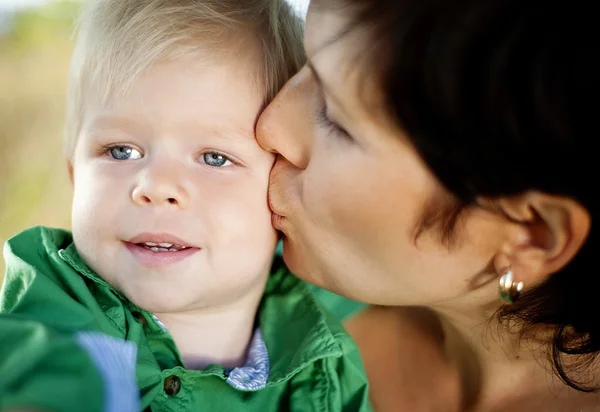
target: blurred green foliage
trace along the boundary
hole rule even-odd
[[[0,28],[0,241],[2,245],[11,236],[28,227],[39,224],[51,226],[69,227],[70,219],[70,205],[71,189],[66,170],[66,162],[62,154],[62,139],[69,58],[72,50],[74,24],[81,8],[81,1],[54,1],[43,6],[5,15],[0,20],[4,24]],[[0,263],[0,281],[4,272],[3,259]]]

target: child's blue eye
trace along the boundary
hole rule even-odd
[[[117,160],[137,160],[143,157],[139,151],[128,146],[114,146],[109,149],[109,153],[111,157]]]
[[[217,152],[210,152],[203,154],[203,161],[208,165],[214,167],[222,167],[228,165],[232,163],[227,157]]]

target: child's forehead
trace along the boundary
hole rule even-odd
[[[266,92],[259,75],[260,66],[255,65],[255,60],[243,56],[239,59],[227,58],[204,59],[197,56],[158,62],[148,67],[121,87],[110,87],[106,88],[96,87],[86,93],[86,112],[92,112],[104,123],[109,119],[114,122],[124,123],[123,118],[136,118],[142,115],[175,118],[181,123],[199,122],[206,117],[205,123],[222,122],[235,118],[243,122],[254,121],[264,103]]]
[[[200,79],[205,79],[204,87],[208,89],[218,87],[225,89],[231,86],[246,90],[250,87],[253,94],[260,94],[262,99],[266,94],[266,88],[263,81],[264,69],[258,50],[250,51],[241,49],[239,53],[200,50],[195,50],[184,54],[178,54],[174,52],[176,57],[168,56],[148,63],[132,70],[126,61],[98,76],[96,80],[88,83],[85,91],[85,99],[99,105],[109,108],[113,108],[130,99],[132,90],[146,89],[151,90],[158,89],[167,84],[167,88],[177,84],[185,84],[178,92],[183,92],[198,84]],[[191,86],[185,88],[186,83]]]

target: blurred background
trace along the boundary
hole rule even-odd
[[[70,202],[71,190],[62,153],[62,134],[67,74],[72,44],[73,25],[82,4],[74,1],[15,2],[1,1],[0,6],[0,244],[4,244],[9,237],[26,228],[35,225],[70,227]],[[4,273],[4,259],[0,263],[0,279]]]
[[[0,246],[13,235],[31,226],[38,225],[69,228],[71,191],[62,150],[64,114],[68,66],[74,40],[72,36],[74,23],[86,0],[0,0]],[[307,0],[290,0],[302,16],[306,12]],[[4,260],[0,258],[0,283],[4,275]]]

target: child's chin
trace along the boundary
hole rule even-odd
[[[171,313],[180,311],[181,307],[174,302],[166,301],[164,297],[156,298],[149,297],[145,296],[137,296],[130,300],[135,306],[145,311],[153,313]]]

